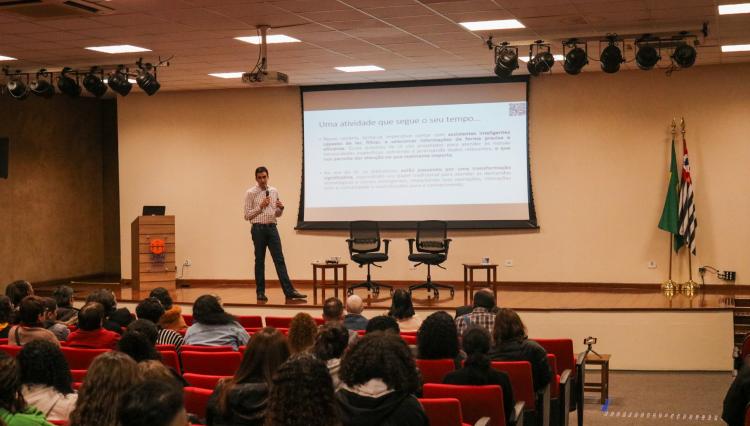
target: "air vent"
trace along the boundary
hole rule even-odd
[[[8,12],[36,19],[75,17],[95,15],[108,14],[113,13],[114,9],[96,2],[83,0],[0,0],[0,12]]]

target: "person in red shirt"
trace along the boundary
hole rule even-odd
[[[119,334],[102,328],[105,315],[104,308],[100,303],[94,302],[89,302],[80,311],[78,315],[78,329],[70,334],[66,342],[67,346],[83,348],[104,349],[115,349],[120,338]]]

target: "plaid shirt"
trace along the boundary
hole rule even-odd
[[[265,198],[266,191],[256,185],[248,190],[245,195],[244,212],[244,219],[254,224],[267,224],[276,223],[276,218],[282,216],[283,210],[274,206],[276,202],[280,198],[276,188],[269,186],[267,188],[270,199],[270,203],[265,208],[261,209],[260,204]]]
[[[472,325],[477,325],[485,328],[492,335],[495,319],[495,315],[487,310],[486,308],[480,307],[476,307],[468,314],[459,317],[455,320],[459,336],[462,336],[468,327]]]

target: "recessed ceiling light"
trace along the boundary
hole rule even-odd
[[[265,37],[268,44],[279,43],[287,43],[300,42],[300,40],[289,36],[283,35],[269,35]],[[261,36],[244,36],[242,37],[235,37],[236,40],[242,41],[248,43],[257,45],[261,44]]]
[[[112,54],[142,52],[151,51],[150,49],[129,45],[113,45],[109,46],[104,46],[86,47],[85,49],[99,52]]]
[[[499,29],[511,29],[526,28],[522,23],[515,19],[508,19],[506,20],[478,21],[472,22],[463,22],[459,24],[472,31],[492,30]]]
[[[357,72],[380,71],[384,71],[384,69],[378,66],[372,65],[366,65],[362,66],[353,66],[335,67],[335,69],[340,71],[347,72]]]
[[[565,57],[563,55],[559,54],[554,54],[556,55],[553,55],[555,61],[564,61],[565,59]],[[519,59],[524,62],[529,62],[530,59],[529,56],[520,56]]]
[[[208,75],[215,77],[226,79],[234,79],[241,78],[243,74],[243,72],[224,72],[222,73],[209,73]]]
[[[17,60],[17,58],[15,58],[7,56],[0,55],[0,61],[6,61]]]
[[[737,52],[750,51],[750,44],[742,44],[738,45],[722,45],[721,47],[721,51],[724,52]]]
[[[734,4],[720,5],[718,6],[719,14],[721,15],[750,13],[750,3],[742,3],[738,4]]]

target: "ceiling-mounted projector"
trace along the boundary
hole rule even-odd
[[[259,71],[257,72],[247,72],[242,74],[242,82],[246,84],[261,85],[283,85],[288,84],[289,78],[287,74],[275,71]]]

